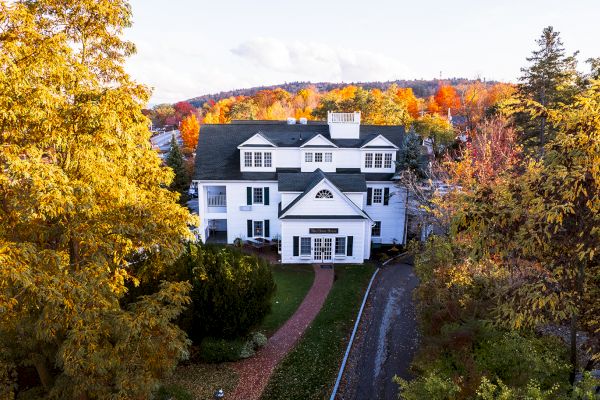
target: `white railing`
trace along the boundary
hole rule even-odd
[[[210,207],[225,207],[226,205],[226,195],[221,194],[217,195],[208,194],[207,197],[207,206]]]
[[[361,112],[346,113],[328,112],[328,123],[353,123],[360,124]]]

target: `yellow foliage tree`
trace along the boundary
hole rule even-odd
[[[182,252],[184,239],[191,237],[187,224],[195,222],[186,209],[176,204],[178,195],[166,189],[174,176],[150,147],[148,121],[141,111],[150,96],[147,88],[132,82],[123,69],[123,60],[135,50],[132,44],[121,39],[123,29],[131,24],[131,8],[123,0],[18,0],[7,2],[0,0],[0,209],[0,365],[34,365],[47,394],[55,398],[70,399],[148,398],[160,378],[188,353],[185,334],[173,322],[188,301],[189,283],[163,283],[157,292],[124,306],[121,302],[129,284],[135,284],[144,277],[133,275],[132,261],[136,255],[153,256],[156,270],[171,262]]]

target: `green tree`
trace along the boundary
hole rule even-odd
[[[174,178],[170,185],[170,189],[179,193],[180,193],[182,201],[186,201],[186,194],[190,183],[184,159],[179,146],[175,138],[175,135],[172,135],[169,151],[165,160],[165,164],[173,170]]]
[[[435,156],[440,156],[455,140],[456,135],[450,123],[445,119],[436,114],[427,114],[413,122],[413,128],[423,139],[428,138],[432,140],[433,149]]]
[[[0,0],[0,191],[0,341],[2,358],[11,363],[34,366],[46,391],[55,398],[147,398],[161,377],[186,355],[188,342],[184,333],[172,323],[189,301],[190,284],[183,282],[164,283],[156,291],[123,307],[120,302],[127,290],[126,284],[140,281],[131,271],[131,254],[154,253],[157,271],[172,262],[183,251],[183,239],[190,237],[188,223],[195,222],[187,210],[176,204],[177,195],[167,190],[174,174],[162,165],[149,143],[148,121],[140,111],[149,98],[149,89],[130,80],[123,68],[124,59],[135,50],[132,44],[121,39],[122,31],[131,24],[131,8],[123,0],[20,0],[7,2]]]
[[[539,46],[527,60],[532,65],[521,69],[522,73],[520,80],[519,92],[523,99],[526,109],[540,107],[544,109],[552,109],[557,107],[559,103],[567,103],[578,90],[577,83],[579,78],[576,68],[577,62],[575,57],[577,53],[570,56],[565,55],[565,51],[559,33],[550,26],[544,29],[541,36],[536,42]],[[542,153],[548,136],[552,137],[555,131],[547,123],[546,113],[540,113],[534,120],[527,117],[518,119],[524,134],[523,138],[525,143],[535,147]],[[533,101],[533,104],[527,104],[526,100]]]

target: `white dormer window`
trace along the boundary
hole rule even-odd
[[[254,167],[262,167],[262,153],[260,152],[255,152],[254,155]]]
[[[244,152],[244,166],[247,167],[252,167],[253,156],[252,152]]]
[[[318,192],[315,197],[317,199],[333,199],[333,195],[329,190],[323,189]]]
[[[373,153],[366,153],[365,156],[365,168],[373,168]]]
[[[308,152],[306,153],[305,154],[305,162],[312,162],[313,158],[313,153],[309,152]]]
[[[270,168],[272,165],[272,156],[271,152],[265,152],[264,155],[264,167],[266,167]]]
[[[374,168],[382,168],[382,153],[375,153],[374,162]]]
[[[390,153],[386,153],[385,155],[384,164],[384,168],[391,168],[392,166],[392,154]]]
[[[324,158],[325,162],[332,162],[332,154],[331,152],[327,152],[325,153],[324,154]]]
[[[316,153],[315,154],[315,162],[323,162],[323,153],[318,153],[320,152]]]

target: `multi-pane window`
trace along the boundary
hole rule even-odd
[[[372,227],[372,236],[375,237],[380,237],[381,235],[381,221],[374,221],[374,223]]]
[[[332,154],[331,152],[327,152],[325,153],[324,154],[324,158],[325,162],[332,162]]]
[[[272,153],[270,152],[265,152],[264,155],[264,167],[269,167],[269,169],[272,165]]]
[[[301,237],[300,240],[300,255],[310,255],[311,253],[311,238],[309,237]]]
[[[315,153],[315,162],[323,162],[323,153]]]
[[[253,233],[255,237],[262,237],[263,235],[263,221],[253,221]]]
[[[255,152],[254,155],[254,167],[262,167],[262,153],[260,152]]]
[[[262,187],[260,188],[253,188],[253,203],[256,204],[262,204],[263,202],[263,189]]]
[[[384,168],[391,168],[392,166],[392,155],[391,153],[387,153],[385,154],[384,163]]]
[[[244,155],[244,166],[247,167],[252,167],[253,157],[253,156],[252,152],[245,152]]]
[[[338,255],[345,255],[346,253],[346,238],[344,237],[336,237],[335,244],[335,254]]]
[[[375,153],[374,160],[374,168],[382,168],[382,153]]]
[[[373,153],[366,153],[365,156],[365,168],[373,168]]]
[[[306,153],[305,154],[305,162],[312,162],[313,160],[313,153],[309,152],[308,152]]]
[[[372,203],[382,203],[383,199],[383,189],[381,188],[374,188],[373,190],[373,194]]]

